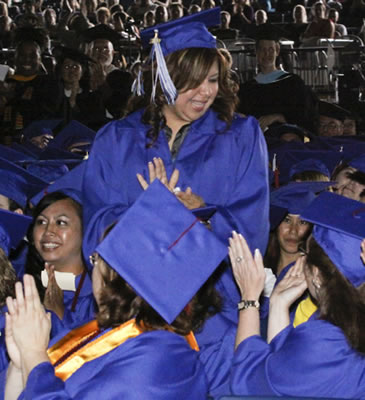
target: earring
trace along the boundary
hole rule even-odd
[[[320,283],[319,283],[313,279],[312,278],[312,283],[315,288],[319,290],[321,287]]]

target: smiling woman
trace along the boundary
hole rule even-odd
[[[92,297],[92,285],[86,270],[82,255],[82,206],[73,199],[59,192],[55,192],[45,196],[34,209],[33,222],[28,235],[30,246],[26,267],[26,272],[34,276],[38,290],[46,308],[54,312],[58,316],[53,315],[52,335],[56,334],[60,329],[77,323],[81,323],[93,316],[94,309]]]

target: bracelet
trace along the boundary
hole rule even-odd
[[[238,309],[239,311],[244,310],[250,307],[253,307],[259,310],[260,308],[260,304],[258,300],[243,300],[242,298],[241,302],[238,303]]]

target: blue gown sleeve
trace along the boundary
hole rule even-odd
[[[234,165],[232,160],[233,173],[235,177],[234,187],[229,188],[229,199],[227,204],[217,204],[217,211],[211,220],[213,231],[223,238],[228,238],[231,234],[232,230],[235,230],[243,235],[246,239],[252,251],[258,247],[263,255],[267,245],[269,230],[269,197],[268,174],[268,159],[266,142],[257,121],[251,117],[247,118],[238,118],[233,123],[231,129],[234,131],[237,156]],[[222,181],[222,188],[216,188],[219,190],[225,188]]]
[[[350,347],[341,329],[325,321],[311,317],[311,319],[295,328],[290,325],[282,331],[268,344],[258,336],[253,336],[243,341],[237,349],[232,367],[231,387],[233,394],[268,396],[272,395],[281,396],[301,397],[342,398],[361,398],[365,392],[365,366],[364,357]]]

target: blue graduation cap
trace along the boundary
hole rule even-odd
[[[113,229],[96,249],[102,258],[125,279],[142,298],[162,316],[167,323],[171,324],[213,272],[227,254],[227,245],[222,243],[215,234],[206,228],[193,213],[186,208],[160,181],[155,180],[149,187],[125,213]]]
[[[49,144],[50,147],[56,147],[63,150],[69,151],[70,147],[77,144],[84,146],[87,145],[89,149],[97,133],[83,124],[75,120],[72,120],[61,130]]]
[[[82,204],[82,183],[84,172],[86,167],[87,161],[84,161],[70,171],[65,174],[50,185],[45,188],[29,200],[34,205],[38,204],[38,203],[46,194],[60,191],[77,201],[78,203]]]
[[[365,154],[362,154],[362,155],[353,159],[349,161],[349,165],[354,168],[364,173],[365,173]]]
[[[270,228],[271,230],[275,229],[287,214],[291,214],[300,215],[303,210],[316,198],[316,194],[326,189],[334,183],[332,182],[292,182],[271,192],[270,197]]]
[[[23,131],[23,135],[28,139],[38,136],[46,134],[50,134],[53,135],[53,131],[61,124],[62,120],[63,119],[51,119],[47,120],[39,120],[31,122]]]
[[[16,162],[20,161],[27,160],[35,159],[35,157],[30,155],[23,152],[18,151],[10,147],[6,146],[0,144],[0,157],[7,160],[12,162]]]
[[[314,238],[343,275],[356,287],[365,282],[365,267],[360,257],[361,246],[361,242],[365,237],[365,208],[363,203],[332,193],[326,192],[319,195],[301,214],[301,218],[314,224],[313,232],[312,233]]]
[[[69,171],[69,169],[63,160],[39,160],[33,161],[32,162],[26,163],[26,167],[27,171],[43,180],[51,183],[55,181],[60,178]]]
[[[310,159],[310,158],[298,162],[291,166],[289,173],[289,177],[291,180],[293,176],[299,173],[305,172],[309,171],[318,172],[330,178],[331,175],[326,165],[321,161],[317,159]]]
[[[29,227],[32,221],[31,217],[16,213],[5,210],[0,209],[0,246],[8,256],[11,249],[16,249],[21,240],[23,239],[26,234]]]
[[[191,48],[216,48],[216,38],[208,31],[207,27],[220,24],[220,7],[194,14],[146,29],[141,32],[142,45],[146,48],[151,42],[152,46],[150,57],[152,63],[155,59],[157,64],[156,75],[153,80],[154,86],[152,92],[153,101],[158,77],[163,92],[168,103],[173,104],[177,97],[177,91],[167,69],[164,57],[176,51]],[[136,87],[142,87],[141,82],[132,86]]]
[[[24,208],[26,207],[27,199],[39,191],[47,185],[48,183],[31,174],[23,168],[20,167],[4,159],[0,158],[0,172],[1,176],[0,183],[0,194],[11,199]]]

